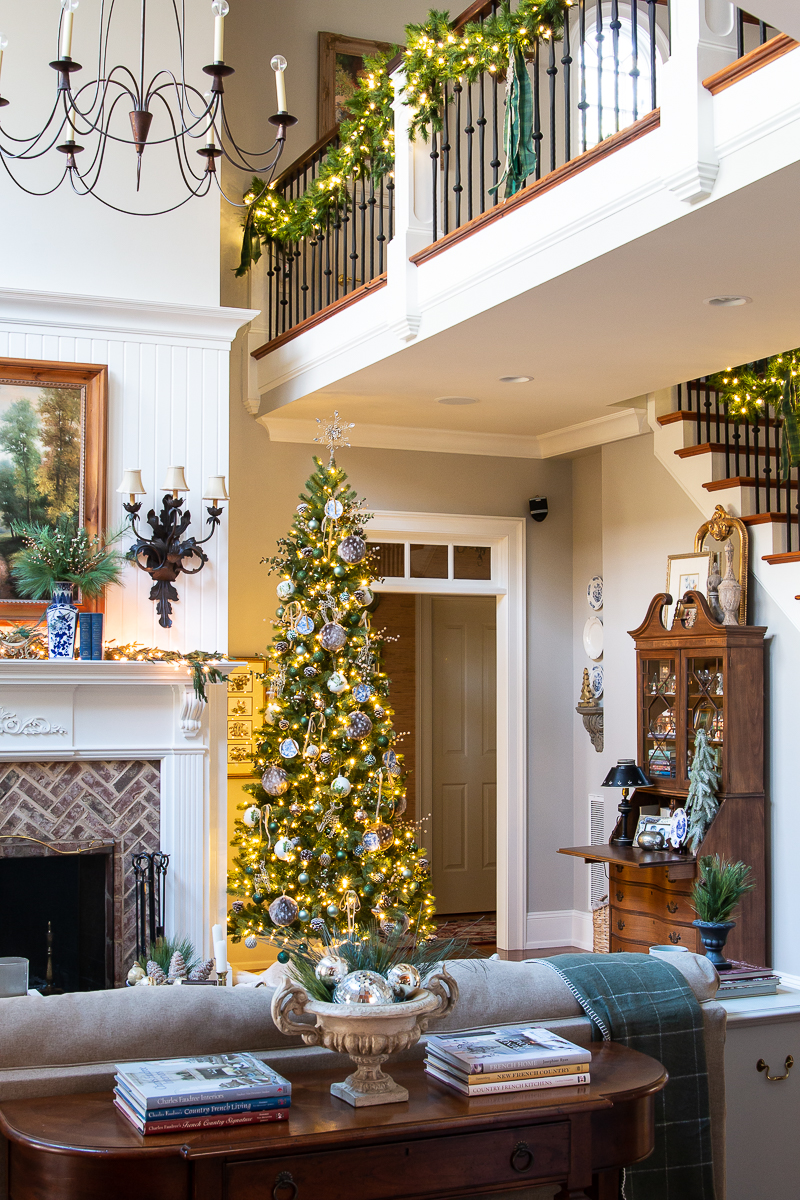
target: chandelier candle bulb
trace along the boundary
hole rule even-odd
[[[279,114],[288,112],[286,97],[285,77],[284,73],[288,64],[286,59],[281,55],[275,55],[272,59],[270,64],[275,74],[277,97],[277,105]]]
[[[7,38],[0,32],[0,74],[2,73],[3,55],[4,51],[8,44]]]
[[[67,59],[71,58],[74,15],[75,10],[77,9],[79,0],[61,0],[62,11],[63,9],[61,48],[60,54],[62,59]]]
[[[214,40],[214,63],[220,63],[224,62],[224,19],[229,11],[229,5],[227,0],[214,0],[211,7],[215,17]]]

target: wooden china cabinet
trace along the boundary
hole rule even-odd
[[[722,625],[715,620],[702,593],[690,592],[670,631],[661,623],[664,606],[672,601],[666,593],[654,596],[642,625],[631,633],[636,645],[637,761],[652,783],[633,792],[629,830],[634,832],[641,806],[679,807],[685,804],[697,730],[706,730],[720,772],[719,809],[698,851],[751,864],[756,889],[743,899],[725,949],[730,958],[767,965],[766,926],[764,752],[764,627]],[[697,866],[694,855],[616,846],[612,839],[608,846],[568,847],[561,852],[608,865],[611,951],[645,951],[650,945],[671,943],[702,951],[690,902]]]

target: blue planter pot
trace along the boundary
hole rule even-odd
[[[731,966],[722,954],[729,932],[735,926],[736,922],[708,922],[697,919],[691,923],[699,930],[700,938],[708,958],[718,970],[723,970]]]
[[[74,651],[78,611],[73,602],[73,585],[69,583],[58,583],[53,586],[52,599],[46,611],[46,617],[48,637],[48,655],[50,659],[74,659]]]

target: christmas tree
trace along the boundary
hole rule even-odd
[[[698,729],[695,736],[694,755],[690,772],[690,784],[685,806],[689,822],[688,829],[688,838],[691,842],[692,851],[696,852],[719,807],[715,794],[720,784],[720,778],[716,768],[715,758],[704,730]]]
[[[236,896],[228,927],[233,939],[255,947],[259,935],[281,942],[281,931],[289,939],[348,926],[351,930],[376,922],[384,933],[397,936],[410,928],[419,940],[434,932],[426,850],[418,846],[413,825],[401,819],[406,803],[402,754],[396,752],[388,679],[381,666],[381,634],[371,628],[370,554],[363,534],[368,515],[334,458],[335,447],[347,443],[346,430],[336,415],[323,425],[331,455],[327,467],[319,458],[299,502],[289,537],[280,539],[278,554],[266,561],[279,578],[274,640],[267,654],[267,702],[254,765],[258,780],[245,787],[253,799],[235,825],[237,856],[229,878],[229,892]]]

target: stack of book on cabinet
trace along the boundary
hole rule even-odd
[[[720,985],[715,998],[719,1000],[740,998],[744,997],[775,994],[781,978],[769,968],[755,966],[742,961],[730,960],[730,966],[719,970]]]
[[[206,1129],[287,1119],[291,1099],[291,1083],[251,1054],[237,1053],[116,1065],[114,1103],[120,1113],[143,1135],[195,1129]]]
[[[519,1025],[492,1029],[430,1036],[427,1041],[426,1073],[433,1079],[470,1097],[496,1093],[562,1087],[588,1084],[591,1055],[588,1049],[568,1041],[549,1029]]]

